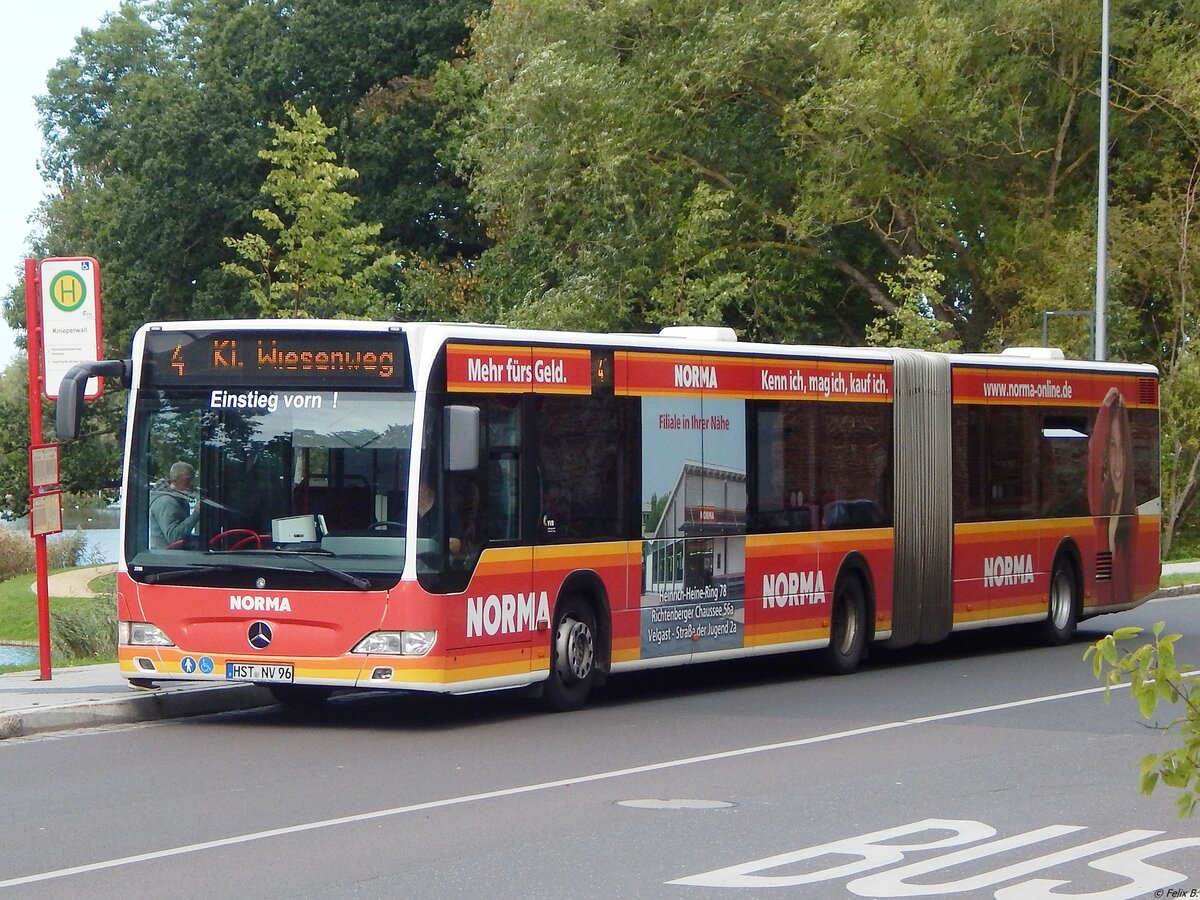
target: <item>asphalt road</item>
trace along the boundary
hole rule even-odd
[[[0,898],[193,896],[263,898],[420,897],[649,898],[927,896],[1026,898],[1040,896],[1139,897],[1200,896],[1200,822],[1177,819],[1168,789],[1147,798],[1137,792],[1137,759],[1170,743],[1140,719],[1126,691],[1106,703],[1081,656],[1087,641],[1118,625],[1164,621],[1185,635],[1178,656],[1200,663],[1200,597],[1159,601],[1132,612],[1086,622],[1079,641],[1063,648],[1033,648],[1019,634],[979,632],[922,650],[876,654],[861,673],[843,678],[820,676],[803,656],[618,677],[583,712],[548,716],[514,695],[437,698],[368,697],[340,700],[314,717],[276,707],[187,720],[0,742]]]

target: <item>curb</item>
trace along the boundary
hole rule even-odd
[[[1175,586],[1168,588],[1161,588],[1150,595],[1146,600],[1167,599],[1200,594],[1200,583]]]
[[[247,684],[237,685],[200,686],[162,691],[149,691],[118,699],[99,700],[76,704],[26,709],[0,715],[0,740],[51,732],[121,724],[131,724],[264,707],[277,702],[266,688]]]

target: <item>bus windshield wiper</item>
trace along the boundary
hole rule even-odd
[[[169,570],[149,573],[143,579],[145,583],[158,583],[185,577],[208,574],[215,572],[226,572],[234,570],[234,566],[204,564]]]
[[[319,570],[332,575],[339,580],[362,591],[371,589],[371,584],[368,580],[360,578],[324,563],[307,553],[284,551],[273,551],[273,555],[289,558],[298,558],[303,560]]]

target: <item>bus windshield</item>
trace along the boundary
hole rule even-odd
[[[268,568],[326,578],[358,573],[379,586],[397,581],[404,562],[404,514],[415,403],[412,393],[357,390],[295,392],[238,388],[226,390],[205,387],[146,391],[136,400],[126,508],[125,554],[134,577],[165,581],[164,570],[172,570],[180,580],[192,574],[219,581],[229,573]]]

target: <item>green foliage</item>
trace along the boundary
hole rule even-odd
[[[115,593],[51,611],[51,648],[52,658],[59,661],[88,660],[98,658],[115,658],[117,649],[116,638],[117,624]]]
[[[430,79],[438,61],[451,58],[467,36],[466,19],[488,5],[482,0],[295,0],[134,0],[120,4],[97,28],[81,30],[71,51],[47,73],[45,93],[36,100],[45,140],[42,170],[50,191],[37,214],[30,256],[94,255],[102,264],[106,357],[127,356],[131,332],[146,321],[199,318],[251,317],[260,311],[241,280],[223,267],[232,257],[221,237],[262,230],[254,215],[270,165],[259,156],[288,99],[304,110],[314,106],[337,128],[329,148],[358,171],[362,203],[344,214],[347,232],[372,221],[381,223],[379,256],[401,252],[436,262],[476,256],[487,242],[473,215],[463,182],[438,159],[445,137],[432,126],[440,105],[430,92]],[[125,395],[115,386],[84,415],[85,438],[63,449],[63,482],[79,490],[108,486],[118,477]],[[0,506],[18,516],[26,510],[28,409],[22,378],[0,377],[0,416],[8,427],[0,434]],[[390,274],[363,287],[348,285],[360,313],[389,314],[400,294]],[[24,331],[24,285],[19,281],[4,299],[4,317],[19,333]],[[333,273],[307,271],[304,277],[346,278],[369,268],[365,265]],[[414,318],[429,317],[420,297],[409,295]],[[46,435],[52,435],[53,404],[46,404]],[[305,309],[319,315],[325,305]]]
[[[33,572],[35,567],[34,543],[28,535],[8,528],[0,528],[0,580],[6,580],[18,575]]]
[[[867,343],[873,346],[904,347],[942,352],[959,352],[962,348],[961,341],[947,335],[948,326],[935,320],[934,310],[942,307],[944,298],[940,289],[945,279],[927,258],[905,257],[901,262],[900,275],[883,274],[881,278],[897,306],[889,315],[878,318],[866,328]]]
[[[870,0],[811,5],[774,0],[646,0],[593,4],[564,0],[498,1],[472,32],[468,61],[442,67],[437,88],[461,109],[450,146],[497,243],[477,265],[479,308],[531,307],[542,321],[559,305],[574,319],[584,296],[607,293],[588,307],[618,328],[672,322],[724,322],[755,338],[860,343],[866,326],[876,321],[876,340],[983,349],[1040,338],[1042,311],[1089,308],[1094,289],[1098,18],[1091,3],[1079,0],[889,3]],[[1195,164],[1200,122],[1192,76],[1200,24],[1192,12],[1134,1],[1114,8],[1114,83],[1111,242],[1113,253],[1110,340],[1113,357],[1161,361],[1172,319],[1161,290],[1178,269],[1165,252],[1143,253],[1134,245],[1170,226]],[[937,291],[898,306],[887,279],[905,279],[905,258],[923,258],[943,279]],[[1068,349],[1086,353],[1086,332],[1081,330]]]
[[[1141,793],[1149,796],[1160,783],[1179,792],[1174,802],[1181,818],[1192,816],[1200,799],[1200,684],[1188,684],[1185,680],[1192,667],[1177,663],[1174,647],[1181,635],[1164,633],[1164,624],[1160,622],[1154,625],[1151,640],[1131,650],[1118,647],[1118,643],[1140,637],[1143,629],[1132,627],[1119,629],[1088,647],[1083,659],[1090,660],[1094,676],[1105,683],[1106,702],[1110,699],[1111,689],[1129,679],[1129,689],[1143,718],[1152,721],[1161,703],[1180,708],[1179,714],[1161,731],[1176,738],[1178,745],[1161,753],[1148,755],[1139,761]]]
[[[1163,550],[1163,560],[1168,562],[1200,559],[1200,529],[1192,526],[1184,530],[1176,532],[1168,550]]]
[[[60,483],[65,491],[93,491],[112,487],[119,476],[123,437],[123,419],[126,394],[116,382],[108,379],[103,397],[88,404],[80,440],[61,446],[60,465]],[[0,373],[0,420],[6,424],[0,431],[0,514],[7,518],[19,517],[27,513],[29,492],[28,453],[30,438],[27,361],[19,356]],[[43,432],[47,440],[54,440],[53,418],[55,403],[43,400]]]
[[[359,172],[362,203],[350,213],[347,225],[381,222],[380,245],[384,252],[409,252],[434,260],[477,255],[485,240],[466,201],[464,184],[437,158],[445,138],[432,125],[439,105],[429,92],[429,79],[438,61],[451,58],[466,38],[466,18],[487,6],[483,0],[321,0],[136,0],[124,3],[97,28],[82,31],[71,52],[48,73],[45,94],[37,99],[47,146],[43,169],[52,190],[38,217],[34,256],[91,254],[101,261],[104,283],[107,356],[125,354],[132,331],[147,320],[252,316],[258,311],[243,282],[221,266],[231,259],[222,237],[260,230],[253,216],[269,166],[259,155],[287,100],[304,110],[314,106],[339,129],[329,148]],[[5,302],[5,318],[15,327],[24,328],[23,294],[15,291]]]
[[[1200,359],[1189,346],[1180,351],[1171,367],[1164,375],[1161,388],[1162,413],[1161,420],[1163,509],[1164,513],[1162,551],[1165,558],[1170,552],[1179,528],[1193,508],[1200,491]]]
[[[35,553],[34,542],[27,532],[8,528],[0,528],[0,581],[35,571]],[[86,542],[85,537],[80,531],[47,543],[47,562],[50,569],[68,568],[78,565]]]
[[[38,615],[31,555],[29,573],[0,581],[0,641],[36,642],[39,638]],[[73,619],[95,622],[100,617],[93,613],[84,612],[76,614],[77,609],[97,604],[112,606],[115,616],[115,579],[112,574],[92,580],[91,585],[98,595],[93,598],[68,597],[64,598],[51,597],[51,626],[53,643],[54,619],[62,614]],[[106,628],[97,626],[106,639],[111,632]]]
[[[255,209],[253,216],[273,237],[273,242],[256,233],[224,240],[247,264],[225,263],[224,270],[248,282],[250,294],[263,316],[289,318],[388,317],[390,301],[382,288],[399,259],[391,254],[381,254],[373,239],[381,232],[381,224],[352,224],[348,218],[357,198],[338,189],[341,183],[358,175],[352,168],[337,165],[335,154],[325,145],[336,130],[325,125],[315,106],[302,113],[288,102],[284,108],[293,128],[276,125],[272,148],[258,154],[272,165],[263,190],[277,208]]]

